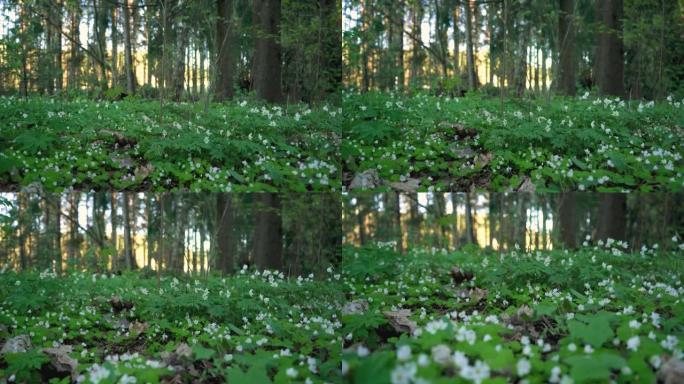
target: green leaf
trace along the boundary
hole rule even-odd
[[[216,352],[212,349],[206,348],[199,344],[195,344],[194,346],[193,344],[192,350],[197,360],[206,360],[211,358],[215,353]]]
[[[588,318],[585,323],[577,320],[572,320],[568,321],[568,326],[571,336],[582,340],[593,347],[598,348],[614,336],[613,330],[610,328],[609,317],[601,314],[597,314]]]

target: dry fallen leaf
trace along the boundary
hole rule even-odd
[[[458,285],[464,282],[465,281],[469,281],[473,279],[473,273],[468,271],[464,271],[459,268],[455,266],[453,266],[450,272],[453,280],[456,285]]]
[[[8,339],[0,351],[0,355],[7,353],[18,353],[25,352],[31,349],[32,346],[29,335],[24,334]]]
[[[377,187],[381,185],[381,181],[378,174],[377,170],[373,169],[370,169],[355,175],[349,187],[351,190],[358,189],[364,190],[368,189],[372,189]]]
[[[413,178],[409,178],[404,182],[390,182],[389,184],[391,188],[404,193],[413,193],[417,191],[420,186],[420,180]]]
[[[522,192],[533,193],[536,191],[536,187],[529,177],[525,176],[523,179],[523,181],[518,188],[517,192]]]
[[[664,363],[660,368],[658,372],[658,378],[665,384],[677,384],[684,383],[684,362],[674,357],[672,357]]]
[[[67,373],[75,380],[78,374],[78,361],[68,355],[72,352],[72,345],[61,345],[53,348],[45,348],[41,351],[50,357],[50,362],[57,372],[62,373]]]
[[[136,336],[141,334],[150,326],[145,322],[142,323],[137,321],[133,321],[133,322],[129,324],[129,331],[131,334]]]
[[[411,310],[407,309],[402,309],[395,311],[386,311],[383,313],[395,331],[402,333],[406,333],[413,334],[413,333],[417,326],[415,322],[409,319],[411,314]]]
[[[174,352],[177,356],[184,357],[191,357],[192,355],[192,350],[187,343],[181,343],[175,348]]]
[[[363,300],[356,300],[348,303],[342,308],[341,313],[343,315],[351,315],[362,314],[368,309],[369,305],[367,301]]]

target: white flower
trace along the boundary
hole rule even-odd
[[[293,367],[291,367],[286,370],[286,375],[291,378],[296,378],[298,374],[298,371]]]
[[[395,367],[391,373],[391,380],[392,384],[409,384],[414,378],[417,371],[417,366],[413,363],[409,363],[411,364],[406,364]]]
[[[109,377],[110,373],[108,369],[98,364],[95,364],[89,368],[89,376],[90,380],[92,383],[97,384],[101,381]]]
[[[657,355],[653,355],[649,360],[650,364],[655,368],[658,369],[660,366],[662,362],[661,358]]]
[[[638,348],[640,344],[640,341],[639,336],[634,336],[627,341],[627,348],[631,350],[636,351]]]
[[[125,374],[119,379],[119,383],[122,384],[135,384],[137,381],[136,377],[133,377],[126,374]]]
[[[516,365],[517,372],[518,376],[523,376],[528,375],[531,369],[531,365],[530,362],[526,359],[523,358],[518,361]]]
[[[411,350],[410,346],[406,345],[401,345],[397,350],[397,359],[400,361],[405,361],[410,359],[411,357]]]
[[[554,383],[558,383],[560,380],[561,368],[558,366],[554,366],[551,371],[551,375],[549,379],[549,382]]]
[[[468,359],[464,353],[460,351],[455,351],[452,357],[453,362],[457,367],[461,367],[461,368],[468,365],[469,363]]]
[[[368,348],[362,345],[359,345],[357,349],[357,354],[359,357],[363,357],[368,356],[369,352]]]
[[[341,372],[343,376],[348,374],[349,370],[349,365],[347,361],[344,360],[342,361]]]
[[[577,350],[577,346],[573,343],[570,343],[568,346],[568,350],[572,352],[575,352]]]
[[[425,354],[420,354],[418,357],[418,365],[422,366],[426,366],[429,365],[429,357]]]
[[[590,354],[594,352],[594,350],[591,345],[587,345],[589,344],[585,345],[584,350],[585,353]]]
[[[441,365],[446,365],[450,362],[451,358],[451,350],[446,344],[440,344],[435,346],[431,348],[432,355],[432,359],[437,363]]]
[[[460,372],[460,376],[467,380],[471,380],[477,384],[479,384],[485,379],[490,378],[490,369],[488,365],[482,361],[478,360],[473,366],[466,366],[462,367]]]

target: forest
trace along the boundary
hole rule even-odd
[[[0,0],[0,384],[148,384],[287,383],[322,384],[684,383],[684,0]]]
[[[443,0],[423,1],[344,0],[343,28],[344,108],[346,116],[342,149],[343,185],[348,189],[381,188],[412,192],[433,189],[445,191],[589,191],[608,192],[631,191],[681,191],[684,88],[684,4],[674,1],[619,0],[499,1]]]
[[[309,1],[287,0],[223,1],[3,0],[0,4],[0,134],[0,187],[13,190],[38,183],[46,191],[62,191],[68,188],[106,190],[248,191],[287,192],[314,190],[331,191],[340,183],[335,142],[339,141],[339,92],[341,88],[341,10],[334,0]]]

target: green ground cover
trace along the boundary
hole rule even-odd
[[[402,256],[387,248],[346,249],[344,262],[344,287],[348,302],[342,312],[343,332],[345,336],[342,370],[346,383],[445,383],[464,382],[487,383],[523,382],[534,383],[655,383],[657,377],[668,383],[678,383],[684,373],[682,342],[684,335],[683,271],[682,253],[667,253],[646,249],[639,253],[627,254],[620,243],[611,242],[608,246],[587,247],[575,252],[555,251],[526,253],[519,251],[506,254],[473,250],[450,253],[439,251],[414,251]]]
[[[83,190],[130,190],[249,191],[324,191],[339,190],[339,120],[342,112],[339,107],[324,105],[313,109],[306,105],[269,106],[257,102],[244,100],[223,104],[192,103],[165,104],[161,121],[159,101],[130,98],[117,102],[82,100],[63,101],[59,99],[35,97],[25,100],[4,96],[0,102],[0,186],[5,190],[29,186],[51,191],[60,191],[71,188]]]
[[[97,383],[193,382],[200,383],[235,382],[265,383],[310,382],[340,382],[341,347],[340,322],[336,312],[342,301],[337,272],[331,271],[324,276],[286,279],[281,274],[244,270],[232,277],[186,278],[162,277],[158,288],[154,273],[112,275],[77,273],[61,278],[49,272],[16,274],[10,271],[0,274],[0,343],[3,349],[0,358],[0,377],[15,382],[70,382],[74,380]]]
[[[342,146],[343,185],[347,188],[363,185],[404,190],[440,190],[467,191],[473,189],[491,191],[539,191],[582,190],[603,192],[629,190],[650,191],[681,191],[684,186],[684,101],[670,99],[657,103],[595,98],[587,95],[576,99],[526,100],[506,99],[503,106],[498,98],[475,95],[462,98],[449,98],[424,95],[407,96],[387,93],[346,93],[343,100],[344,117]]]

